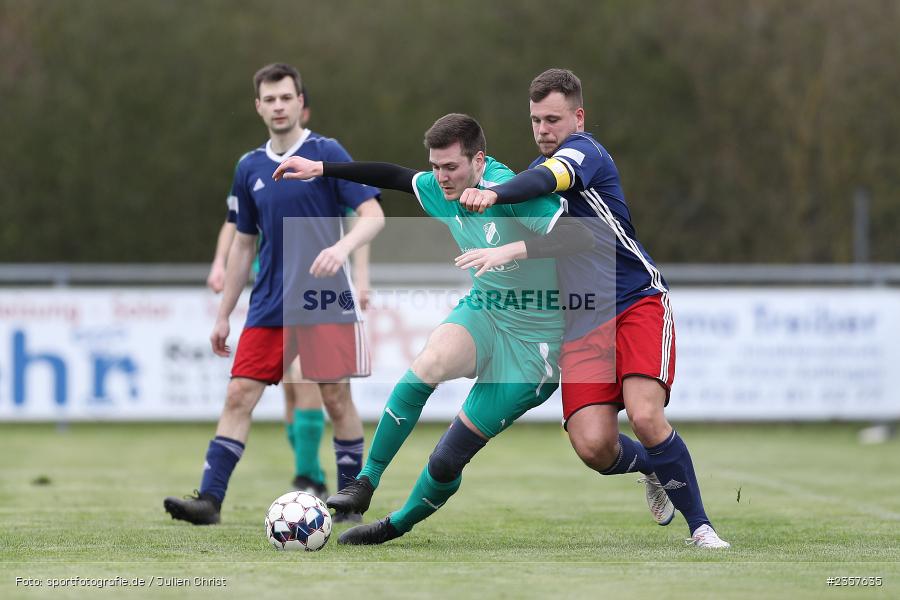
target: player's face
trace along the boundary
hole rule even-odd
[[[303,111],[303,98],[297,94],[293,79],[289,77],[285,77],[276,82],[261,82],[259,90],[259,96],[256,100],[256,110],[272,134],[280,134],[288,132],[297,127]]]
[[[530,113],[534,137],[541,153],[545,156],[551,156],[565,139],[574,132],[584,130],[584,109],[580,107],[573,107],[561,92],[552,92],[539,102],[530,102]]]
[[[471,159],[464,155],[459,142],[456,142],[452,145],[442,149],[432,148],[429,152],[429,160],[435,177],[440,185],[446,200],[457,200],[466,188],[475,187],[480,180],[484,167],[485,158],[483,152],[479,152]]]

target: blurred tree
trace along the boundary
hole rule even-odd
[[[900,105],[891,100],[899,89],[900,5],[896,0],[805,0],[787,3],[776,0],[594,2],[558,0],[549,15],[546,3],[533,0],[461,1],[445,4],[404,0],[313,2],[278,0],[154,0],[0,0],[0,211],[0,261],[208,261],[236,158],[266,138],[254,109],[251,76],[258,67],[277,60],[297,64],[311,89],[314,130],[340,138],[354,156],[427,168],[421,133],[440,115],[453,111],[470,112],[485,126],[490,153],[517,169],[524,168],[536,154],[528,123],[526,88],[532,77],[549,66],[571,67],[585,82],[588,127],[615,156],[640,235],[658,261],[849,261],[852,257],[852,195],[859,184],[872,190],[872,260],[899,261]],[[384,236],[375,244],[376,258],[402,258],[411,244]],[[402,194],[385,193],[388,215],[418,215],[417,206]],[[424,244],[417,260],[445,259]]]

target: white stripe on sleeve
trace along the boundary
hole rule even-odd
[[[554,154],[554,158],[566,157],[572,160],[580,166],[582,164],[585,157],[585,154],[573,148],[565,148],[560,150]]]

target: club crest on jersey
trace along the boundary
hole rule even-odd
[[[495,222],[492,221],[485,224],[483,228],[485,234],[485,238],[487,243],[492,246],[496,246],[499,242],[500,238]]]

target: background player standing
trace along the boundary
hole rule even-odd
[[[294,458],[294,477],[292,481],[293,489],[307,492],[324,499],[328,496],[325,473],[319,459],[319,450],[325,429],[322,394],[317,383],[302,378],[298,359],[291,363],[281,383],[285,402],[285,419],[286,433]],[[207,286],[217,294],[224,290],[225,272],[228,253],[236,231],[237,211],[237,198],[229,194],[227,201],[228,207],[226,219],[219,232],[214,256],[207,280]],[[360,309],[366,310],[370,290],[369,267],[369,244],[364,244],[353,251],[351,264],[352,278],[359,300]],[[346,445],[335,437],[333,444],[335,453],[337,490],[347,483],[347,479],[355,476],[360,464],[354,452],[346,452]],[[303,81],[301,90],[303,105],[300,120],[301,127],[305,128],[311,116],[310,99],[307,85]],[[257,259],[253,267],[255,277],[259,267]]]
[[[730,545],[718,536],[705,512],[688,447],[665,418],[664,408],[668,402],[675,369],[675,331],[667,284],[636,236],[615,164],[609,154],[584,127],[585,117],[580,80],[569,70],[551,69],[537,76],[530,85],[530,113],[534,137],[541,154],[524,173],[490,190],[468,189],[460,199],[460,204],[478,212],[496,204],[521,202],[538,195],[557,192],[568,201],[568,211],[597,232],[598,240],[607,239],[610,229],[616,240],[615,273],[605,273],[603,260],[586,252],[559,260],[559,281],[564,292],[587,293],[591,286],[614,281],[617,290],[613,336],[609,324],[600,321],[604,311],[572,311],[567,314],[566,334],[560,364],[563,374],[562,392],[565,423],[573,448],[586,465],[605,475],[637,471],[646,473],[647,501],[658,524],[668,525],[677,507],[687,521],[693,544],[706,548],[725,548]],[[619,432],[617,413],[624,407],[639,443]],[[615,381],[607,384],[605,376],[609,361],[602,356],[614,346]],[[479,254],[488,261],[490,249]]]
[[[363,443],[361,422],[349,395],[348,376],[368,376],[369,366],[358,306],[324,322],[315,311],[293,311],[295,299],[285,294],[284,285],[325,288],[340,293],[352,290],[347,274],[347,256],[356,248],[370,241],[384,225],[383,213],[376,199],[377,189],[345,182],[321,181],[271,186],[271,172],[287,156],[298,155],[341,162],[351,158],[338,142],[304,129],[300,122],[303,106],[300,75],[292,66],[278,63],[263,68],[255,74],[256,108],[271,136],[267,143],[243,156],[237,167],[231,195],[237,199],[236,234],[229,251],[223,296],[210,340],[215,354],[230,356],[226,341],[230,331],[228,319],[247,280],[257,249],[257,236],[262,234],[258,249],[260,270],[251,295],[248,315],[238,346],[225,403],[214,438],[209,444],[200,488],[196,496],[183,499],[169,497],[164,500],[165,509],[175,518],[198,524],[218,523],[229,478],[244,450],[253,411],[266,385],[278,383],[286,366],[298,352],[305,377],[321,382],[322,398],[333,420],[336,440],[361,463]],[[283,219],[299,216],[315,235],[300,241],[283,235]],[[360,215],[359,223],[342,238],[338,221],[347,206]],[[286,257],[281,248],[290,243],[292,252]],[[331,245],[312,243],[326,239]]]

